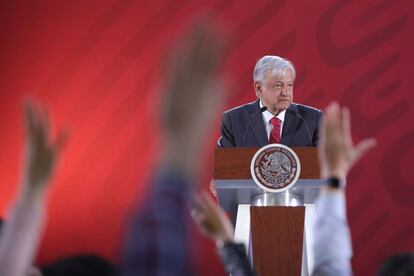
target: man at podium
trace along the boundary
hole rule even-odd
[[[301,104],[293,103],[293,89],[296,73],[294,66],[289,60],[276,56],[264,56],[256,63],[253,74],[254,86],[255,92],[258,99],[254,102],[243,105],[224,112],[222,116],[221,136],[218,142],[218,147],[261,147],[270,143],[280,143],[291,147],[300,146],[317,146],[319,139],[319,128],[322,122],[323,114],[321,110]]]

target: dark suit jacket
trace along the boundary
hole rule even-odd
[[[220,147],[260,147],[269,144],[263,120],[259,106],[259,100],[240,106],[224,112],[222,116],[221,137],[218,143]],[[302,146],[316,146],[319,140],[319,128],[322,122],[323,116],[322,111],[308,106],[292,103],[286,112],[280,143],[291,147]]]

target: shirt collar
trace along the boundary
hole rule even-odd
[[[286,110],[281,111],[277,116],[275,116],[270,112],[267,110],[265,110],[262,114],[263,117],[265,122],[268,123],[273,117],[277,117],[281,122],[284,122],[286,111]],[[265,105],[263,105],[261,100],[260,99],[259,104],[260,108],[261,108]]]

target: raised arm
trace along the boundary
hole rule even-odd
[[[223,87],[217,75],[218,64],[221,59],[223,43],[207,23],[195,25],[174,50],[170,62],[167,67],[167,78],[165,86],[165,95],[161,105],[161,130],[164,134],[164,150],[161,154],[160,164],[149,184],[151,191],[150,195],[144,204],[144,208],[136,213],[129,231],[126,243],[123,275],[191,275],[189,244],[191,240],[189,226],[190,217],[188,207],[188,199],[191,191],[198,186],[197,176],[201,169],[202,151],[206,139],[209,135],[210,126],[220,106],[224,94]]]
[[[351,239],[348,225],[346,217],[346,209],[344,192],[346,179],[347,174],[354,164],[370,149],[376,144],[375,140],[371,139],[364,140],[355,146],[352,141],[350,118],[348,109],[344,108],[340,108],[338,104],[334,103],[327,107],[323,124],[321,130],[321,138],[318,149],[321,174],[330,184],[323,188],[319,197],[316,203],[316,220],[314,228],[314,247],[313,245],[315,259],[313,275],[352,275],[351,261],[352,253]]]
[[[45,218],[44,209],[44,201],[50,178],[54,170],[58,158],[59,152],[65,138],[61,132],[56,142],[50,141],[49,136],[50,128],[48,119],[45,112],[42,111],[39,106],[33,103],[28,103],[25,107],[25,136],[24,159],[22,170],[22,181],[19,194],[16,201],[10,211],[10,215],[5,221],[0,237],[0,275],[17,276],[25,275],[31,264],[36,253]]]

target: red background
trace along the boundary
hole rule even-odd
[[[160,83],[159,73],[165,64],[165,53],[179,34],[190,26],[197,14],[213,10],[214,19],[227,24],[231,50],[226,58],[226,66],[232,77],[230,84],[231,96],[226,108],[254,100],[251,74],[256,60],[266,54],[276,54],[292,60],[298,72],[295,93],[295,101],[322,108],[334,100],[351,108],[355,141],[365,137],[375,137],[380,144],[350,173],[348,193],[348,215],[352,230],[354,250],[354,269],[357,275],[370,275],[382,260],[391,253],[414,250],[414,226],[413,141],[414,137],[413,114],[414,84],[412,73],[414,39],[413,4],[410,0],[400,1],[276,1],[272,0],[242,1],[143,1],[121,0],[51,1],[18,1],[1,1],[0,8],[0,127],[0,215],[4,216],[17,191],[22,148],[22,101],[27,94],[38,97],[51,106],[56,124],[69,123],[72,135],[50,193],[47,227],[38,258],[40,262],[50,261],[59,256],[87,251],[98,253],[117,261],[126,217],[136,199],[142,200],[146,190],[143,181],[152,167],[157,147],[154,119],[160,94],[153,91]],[[202,274],[223,273],[211,244],[202,239],[198,252]],[[219,134],[219,124],[211,132],[211,151]]]

